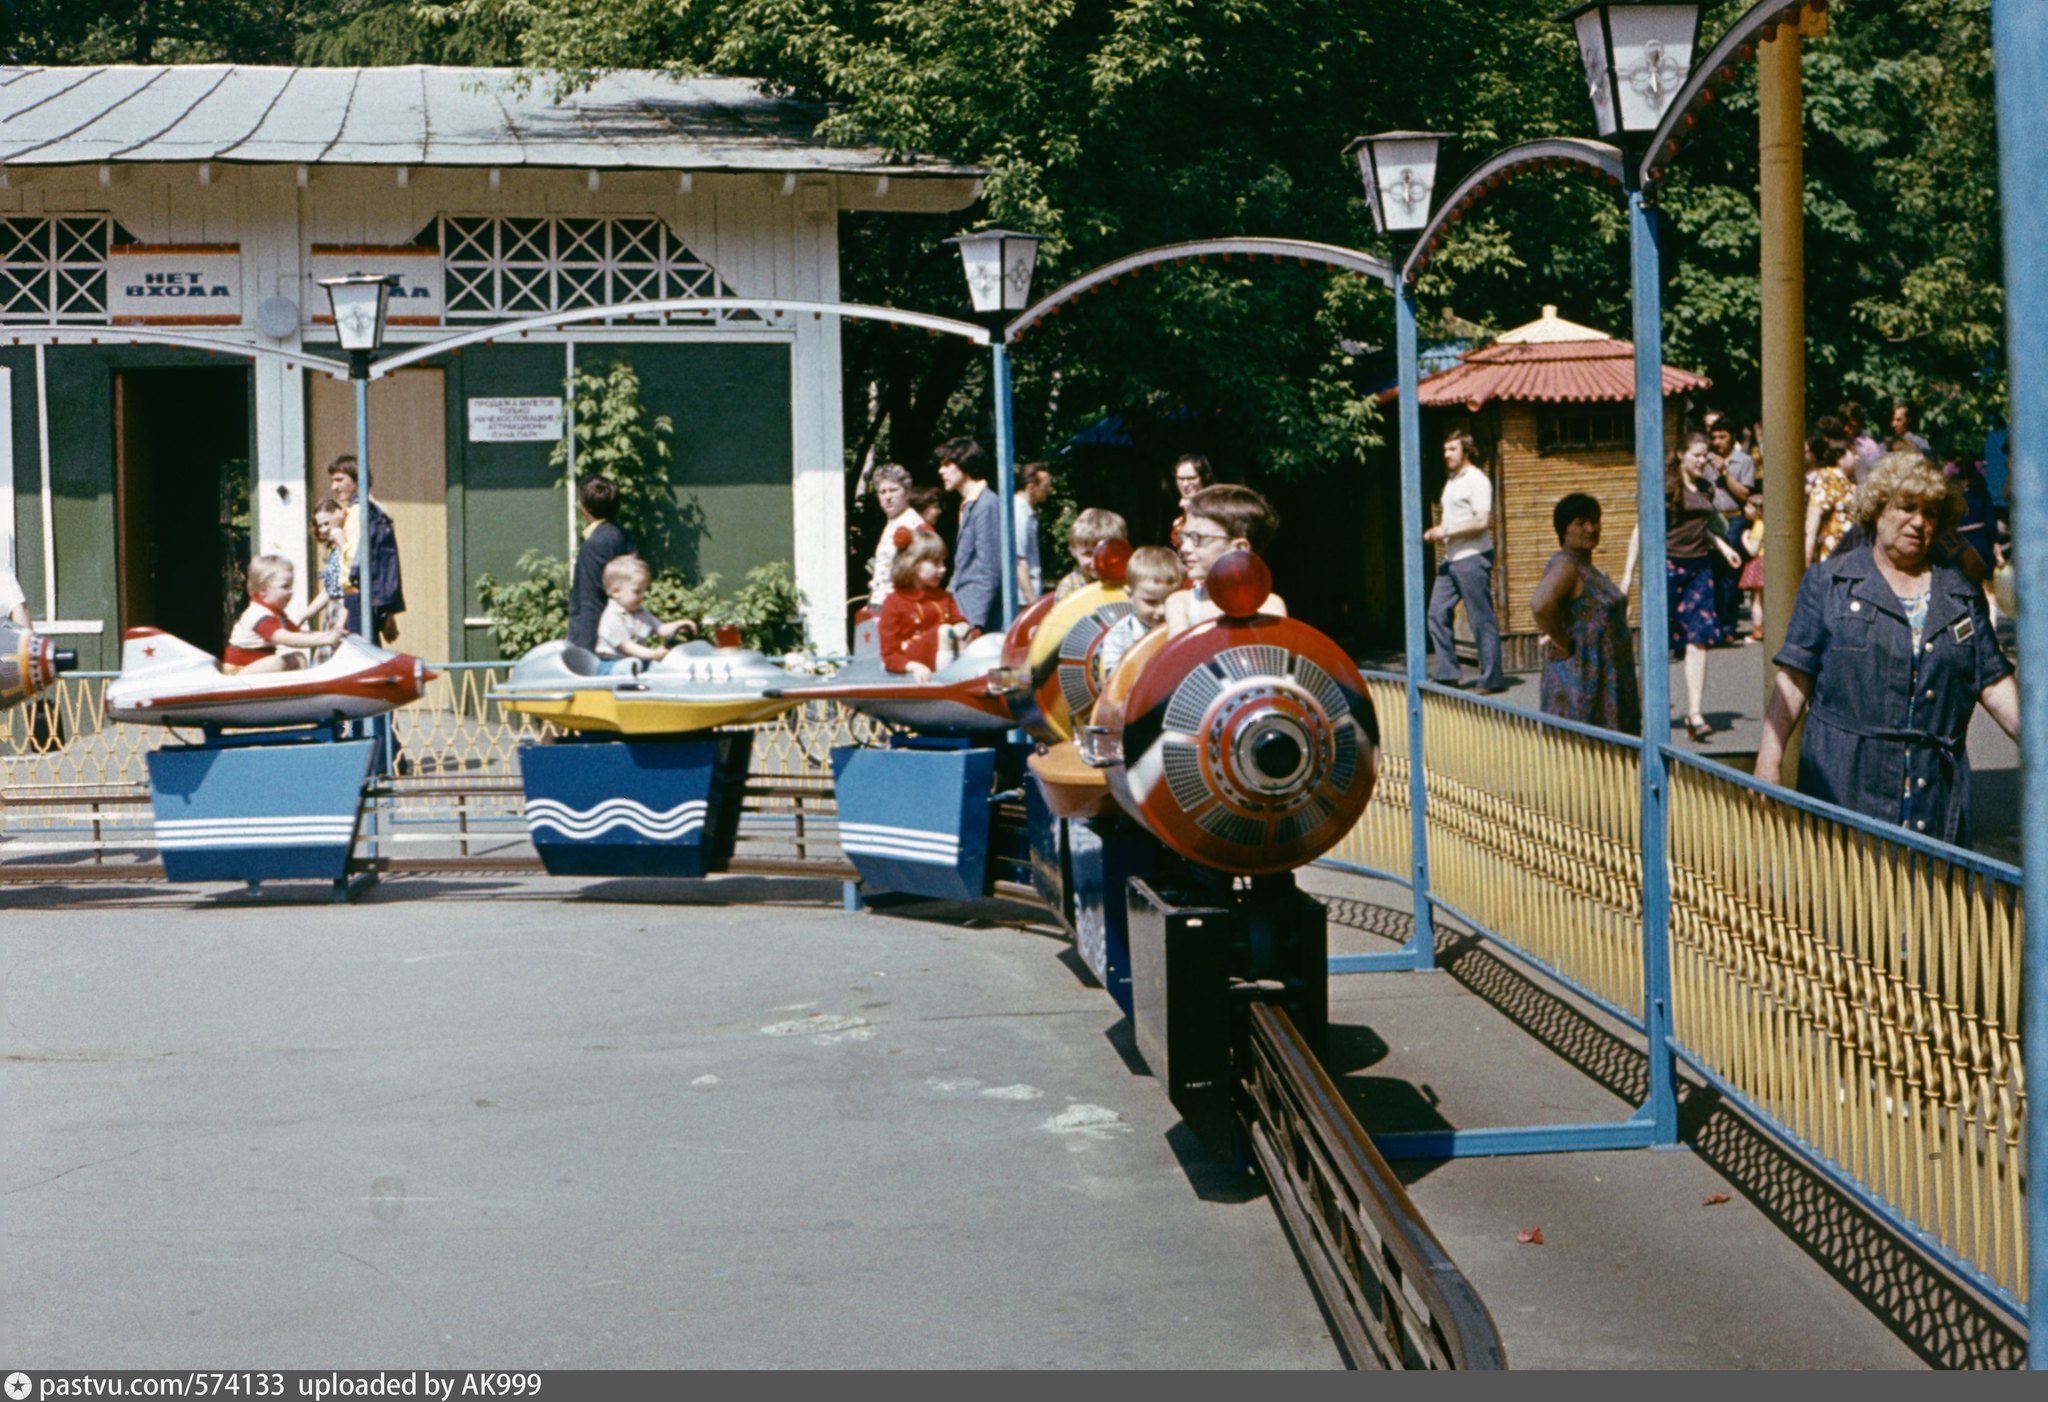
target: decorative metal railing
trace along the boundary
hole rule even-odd
[[[2026,1301],[2025,1090],[2020,1039],[2022,925],[2019,870],[1801,797],[1672,747],[1663,747],[1671,784],[1668,850],[1673,1054],[1867,1207],[2017,1315]],[[1641,1029],[1644,962],[1638,741],[1433,686],[1422,688],[1430,904]],[[1382,775],[1371,813],[1326,861],[1410,885],[1404,688],[1400,678],[1368,677],[1383,731]]]

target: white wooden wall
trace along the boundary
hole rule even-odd
[[[823,176],[695,175],[686,192],[675,173],[605,172],[593,192],[585,172],[504,169],[494,191],[487,170],[418,168],[365,167],[214,166],[109,168],[17,169],[0,193],[0,213],[107,212],[147,243],[235,243],[242,251],[242,302],[249,325],[221,337],[292,350],[299,336],[270,341],[253,328],[255,310],[267,297],[286,296],[304,307],[319,292],[306,281],[305,252],[313,244],[406,244],[438,214],[652,215],[668,221],[692,253],[716,269],[734,294],[832,301],[838,298],[837,211],[844,202],[876,207],[875,181]],[[793,555],[798,584],[808,599],[812,641],[822,651],[846,650],[840,321],[827,317],[759,333],[791,338]],[[258,550],[288,555],[306,580],[307,520],[303,371],[258,361],[255,372]],[[973,182],[948,182],[944,193],[899,181],[896,189],[904,208],[957,208],[973,197]],[[729,324],[715,330],[669,329],[656,334],[668,339],[756,334]],[[579,339],[608,339],[602,327],[576,333]],[[416,338],[395,330],[393,342]]]

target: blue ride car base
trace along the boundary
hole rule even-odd
[[[896,892],[950,900],[977,900],[989,892],[990,845],[997,752],[992,749],[875,749],[842,746],[832,753],[841,845],[868,892]]]
[[[751,751],[751,735],[739,732],[685,740],[572,739],[552,744],[531,744],[521,747],[520,763],[529,833],[545,869],[554,876],[700,878],[726,869],[732,856]]]
[[[346,881],[375,747],[374,740],[337,741],[301,733],[213,738],[203,744],[165,746],[146,754],[156,837],[167,880],[176,883],[233,882],[250,883],[294,879]]]

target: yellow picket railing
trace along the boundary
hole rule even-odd
[[[2019,873],[2010,867],[1883,829],[1667,748],[1671,787],[1668,854],[1675,1046],[1682,1059],[1798,1143],[1844,1186],[1993,1291],[2023,1301],[2026,1270]],[[1429,686],[1423,697],[1430,897],[1437,906],[1550,970],[1641,1026],[1643,996],[1639,744]],[[1368,677],[1383,733],[1382,772],[1371,810],[1329,859],[1406,880],[1410,868],[1405,703],[1398,678]]]
[[[1878,833],[1811,806],[1762,796],[1749,785],[1683,762],[1672,765],[1670,868],[1675,1034],[1689,1059],[1742,1096],[1997,1288],[2024,1298],[2026,1240],[2022,1144],[2026,1103],[2020,1040],[2022,918],[2017,871]]]
[[[1358,823],[1328,856],[1329,861],[1382,872],[1396,881],[1406,881],[1412,857],[1408,722],[1404,689],[1398,679],[1369,674],[1365,679],[1380,734],[1379,769],[1372,797]]]
[[[0,715],[0,831],[68,829],[130,811],[131,821],[144,822],[148,795],[145,754],[161,745],[198,739],[197,731],[107,723],[103,703],[106,674],[66,676],[36,700]],[[402,764],[392,787],[401,820],[458,814],[466,820],[516,816],[522,810],[517,755],[521,745],[548,738],[551,729],[488,698],[505,678],[509,663],[442,666],[420,700],[392,713]],[[830,701],[819,700],[753,727],[751,772],[760,782],[779,788],[830,789],[830,750],[836,746],[877,744],[886,731],[870,718]],[[749,803],[757,812],[789,809],[795,800],[768,793]]]

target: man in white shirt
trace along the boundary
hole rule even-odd
[[[1030,463],[1018,469],[1017,488],[1013,502],[1018,582],[1018,598],[1021,606],[1034,601],[1043,591],[1037,507],[1052,496],[1053,475],[1044,463]]]
[[[31,620],[24,594],[12,570],[0,566],[0,616],[4,616],[7,620],[23,627],[32,627]]]
[[[1457,685],[1463,672],[1455,651],[1454,612],[1462,599],[1477,648],[1479,672],[1472,689],[1489,695],[1505,691],[1509,685],[1502,671],[1500,639],[1491,590],[1494,556],[1491,482],[1477,460],[1476,444],[1468,431],[1453,431],[1444,442],[1446,479],[1441,498],[1440,523],[1423,532],[1423,540],[1439,545],[1439,559],[1428,610],[1428,630],[1436,659],[1431,672],[1436,681]]]

